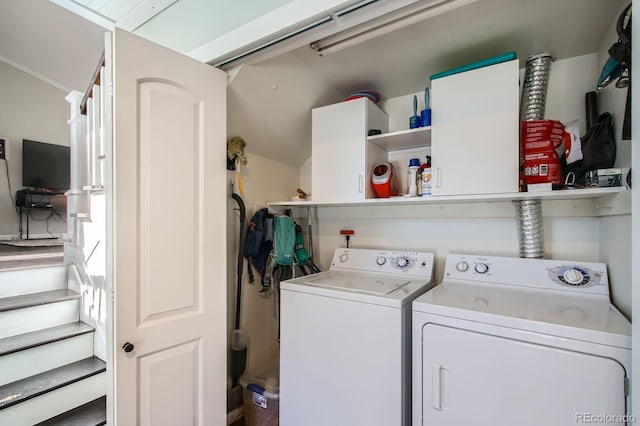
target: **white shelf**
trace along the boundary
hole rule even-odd
[[[357,202],[324,202],[304,201],[270,202],[266,204],[272,207],[327,207],[360,206],[405,205],[423,205],[477,203],[500,202],[534,199],[551,200],[595,199],[627,191],[627,187],[609,187],[607,188],[593,188],[566,190],[493,194],[442,196],[418,197],[397,197],[369,199]]]
[[[431,144],[431,126],[427,127],[424,127],[393,132],[366,137],[368,141],[387,151],[398,150],[430,146]]]

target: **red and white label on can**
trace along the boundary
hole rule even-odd
[[[562,144],[564,135],[564,127],[562,123],[556,120],[539,120],[537,121],[528,121],[522,122],[522,145],[524,176],[524,180],[526,184],[549,183],[556,185],[563,185],[563,180],[562,171],[560,161],[555,150]]]

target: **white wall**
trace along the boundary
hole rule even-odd
[[[242,285],[241,328],[247,329],[250,340],[248,354],[247,371],[253,371],[268,367],[272,361],[278,357],[279,349],[277,338],[277,307],[274,293],[260,294],[260,276],[256,273],[254,284],[248,284],[247,266],[245,259]],[[298,168],[254,154],[247,153],[248,164],[240,167],[244,185],[244,200],[247,211],[246,227],[256,210],[266,206],[266,202],[287,199],[294,195],[299,184]],[[236,202],[232,200],[229,193],[227,204],[227,229],[228,251],[227,257],[228,283],[228,322],[229,332],[234,329],[235,319],[236,287],[236,262],[240,228]],[[235,180],[235,172],[228,171],[228,180]],[[235,188],[237,194],[237,184]]]
[[[345,239],[338,234],[341,228],[350,228],[356,231],[350,242],[351,247],[433,252],[436,257],[435,279],[439,282],[443,277],[443,268],[446,255],[451,252],[508,256],[519,256],[517,223],[511,203],[500,203],[500,206],[474,205],[474,215],[494,215],[498,217],[483,217],[467,218],[463,212],[458,218],[455,211],[461,209],[457,206],[423,206],[343,208],[318,208],[318,220],[314,225],[315,263],[323,270],[328,269],[335,248],[345,247]],[[545,251],[548,257],[571,260],[598,261],[598,218],[545,217]]]
[[[68,146],[70,137],[67,122],[69,115],[69,107],[65,99],[66,93],[5,63],[0,61],[0,137],[9,139],[8,154],[8,163],[11,188],[11,194],[22,188],[22,138]],[[18,234],[17,218],[11,201],[7,183],[5,164],[0,164],[0,239],[15,238]],[[46,222],[30,220],[30,236],[50,236],[46,231]],[[50,220],[49,231],[57,236],[66,231],[65,213],[61,212],[61,221]],[[34,211],[33,216],[37,219],[47,217],[49,211]]]

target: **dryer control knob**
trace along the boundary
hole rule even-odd
[[[345,252],[343,255],[342,253],[339,257],[340,262],[344,263],[345,262],[348,260],[348,256]]]
[[[489,267],[487,264],[483,263],[478,263],[474,268],[476,272],[480,274],[484,274],[488,272],[489,271]]]
[[[469,268],[469,267],[468,263],[464,261],[461,261],[457,263],[456,268],[459,272],[466,272]]]
[[[399,257],[397,260],[397,266],[401,268],[407,267],[409,263],[409,259],[405,257]]]
[[[584,278],[582,272],[574,268],[573,268],[566,270],[563,275],[564,280],[569,284],[574,285],[576,285],[581,284]]]
[[[385,264],[386,262],[386,258],[382,256],[378,256],[376,260],[377,265],[381,266]]]

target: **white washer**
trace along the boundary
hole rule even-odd
[[[413,425],[446,426],[481,425],[504,426],[562,426],[585,423],[626,424],[628,409],[628,380],[631,363],[631,325],[610,302],[606,265],[598,263],[511,258],[456,254],[447,256],[443,283],[413,301]]]
[[[331,266],[328,271],[281,282],[280,410],[280,425],[285,426],[328,426],[345,425],[390,426],[410,424],[411,360],[411,301],[431,287],[434,254],[401,251],[354,249],[336,249]]]

